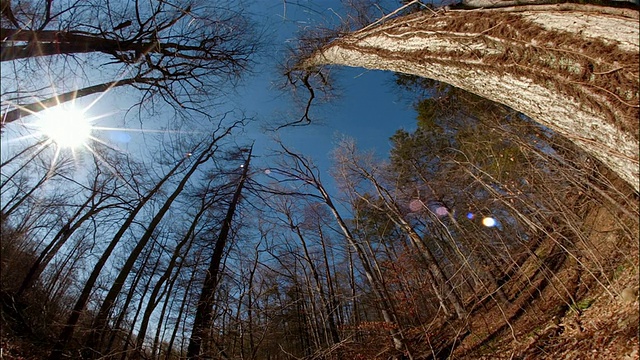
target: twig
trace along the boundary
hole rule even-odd
[[[315,98],[315,93],[313,88],[309,82],[309,79],[313,72],[306,72],[300,79],[305,87],[309,92],[309,98],[306,105],[304,113],[300,119],[296,121],[290,122],[279,126],[274,130],[276,131],[282,128],[290,126],[302,126],[310,124],[311,120],[309,116],[310,109],[314,98]],[[288,73],[289,83],[295,86],[296,80],[291,79],[291,73]],[[324,78],[320,72],[316,72],[323,78],[325,82]]]
[[[359,30],[359,31],[363,31],[381,22],[394,15],[408,7],[416,3],[419,3],[419,0],[414,0],[409,3],[405,5],[386,15],[372,23]]]
[[[478,37],[483,35],[497,27],[503,24],[505,22],[503,21],[500,22],[494,26],[483,31],[475,35],[474,36],[474,37]]]
[[[585,83],[581,82],[571,81],[569,82],[572,83],[580,85],[593,87],[603,91],[609,94],[617,99],[621,103],[630,107],[636,108],[640,108],[640,105],[632,104],[626,102],[617,95],[614,93],[602,87],[598,86],[594,84]]]
[[[624,69],[624,67],[617,67],[619,68],[615,68],[608,71],[602,72],[593,72],[594,75],[603,75],[608,74],[619,71],[620,70]]]

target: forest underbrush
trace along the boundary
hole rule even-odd
[[[527,262],[539,260],[547,265],[543,267],[526,263],[522,266],[523,290],[518,290],[518,281],[512,281],[507,291],[514,300],[509,306],[497,305],[496,301],[485,302],[473,311],[466,325],[470,330],[469,334],[447,349],[441,349],[437,358],[483,359],[638,359],[638,245],[622,241],[616,234],[616,223],[612,214],[603,208],[591,210],[586,223],[592,224],[588,238],[593,248],[577,247],[576,252],[567,251],[556,239],[550,237],[544,240],[535,251],[537,257],[530,257]],[[591,256],[574,255],[588,252]],[[526,296],[516,294],[521,291],[526,292]],[[536,269],[527,275],[527,269]]]
[[[575,177],[600,176],[602,183],[579,183],[561,188],[550,180],[530,208],[514,209],[514,214],[526,218],[527,236],[519,236],[517,232],[479,227],[465,233],[458,220],[447,218],[450,226],[461,233],[458,239],[470,250],[456,262],[445,260],[458,258],[458,253],[440,253],[440,265],[448,279],[438,284],[430,282],[425,262],[412,246],[396,244],[395,256],[375,258],[389,299],[400,321],[383,321],[379,314],[380,301],[369,286],[347,288],[349,276],[332,277],[333,284],[345,294],[357,294],[343,299],[343,308],[329,304],[328,314],[354,312],[335,321],[337,340],[330,339],[323,315],[308,309],[324,294],[312,287],[308,295],[296,287],[276,290],[286,282],[274,282],[255,296],[267,299],[246,309],[242,306],[237,309],[238,330],[213,328],[216,343],[211,358],[219,359],[324,360],[359,359],[407,359],[408,352],[415,359],[638,359],[638,274],[639,261],[638,194],[601,167],[589,170],[579,169]],[[24,280],[37,257],[22,233],[3,227],[1,235],[1,336],[2,359],[43,359],[48,357],[64,327],[74,300],[75,280],[71,271],[53,271],[21,293]],[[109,322],[104,331],[112,349],[93,357],[103,359],[184,359],[188,332],[176,337],[178,326],[173,326],[177,346],[137,346],[136,314],[145,303],[141,303],[118,321]],[[64,356],[77,359],[91,349],[86,342],[97,316],[96,306],[92,303],[81,314]],[[465,316],[456,315],[449,301],[439,302],[445,286],[459,294]],[[425,237],[436,252],[450,244],[448,236],[438,239]],[[400,334],[405,342],[405,355],[393,342],[390,334]],[[243,339],[243,330],[254,326],[255,344]],[[284,266],[280,273],[264,270],[263,280],[274,279],[288,269]],[[544,200],[549,191],[556,191],[553,201],[534,207]],[[226,309],[235,299],[223,299],[215,306]],[[362,216],[384,224],[373,212]],[[402,232],[389,232],[389,239],[397,239]],[[281,254],[279,260],[288,265],[288,254]],[[258,312],[259,318],[250,318],[248,310]],[[510,200],[496,196],[504,204],[511,204]],[[475,256],[479,258],[471,265],[467,260]],[[574,174],[567,169],[556,174]],[[317,228],[309,226],[308,231],[315,234]],[[428,229],[437,235],[438,226]],[[513,196],[523,202],[530,198]],[[124,313],[115,310],[113,317]],[[105,282],[96,287],[104,290]],[[185,310],[184,303],[177,311]],[[359,231],[371,230],[363,226]]]

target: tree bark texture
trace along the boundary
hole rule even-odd
[[[638,191],[640,187],[638,170],[639,60],[639,30],[638,11],[572,4],[560,4],[477,10],[461,10],[417,13],[394,19],[379,25],[372,25],[337,39],[316,51],[300,64],[303,69],[334,64],[407,73],[444,82],[508,106],[562,135],[611,168]]]

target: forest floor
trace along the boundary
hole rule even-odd
[[[494,327],[501,328],[496,332],[492,332],[491,319],[504,318],[501,314],[491,311],[474,317],[471,322],[474,330],[453,352],[453,358],[474,359],[618,359],[631,360],[638,359],[638,328],[639,316],[637,296],[635,300],[623,299],[618,295],[612,295],[596,286],[590,291],[585,292],[576,303],[569,305],[563,303],[558,297],[553,285],[548,285],[539,295],[520,315],[509,321],[510,325],[504,326],[502,321],[494,321]],[[610,287],[611,292],[619,293],[628,288],[637,287],[637,271],[626,268]],[[488,333],[492,335],[483,337],[481,333]]]
[[[539,359],[560,360],[565,359],[632,360],[639,359],[639,305],[637,292],[639,283],[639,248],[637,223],[625,229],[635,234],[635,242],[619,236],[620,225],[619,216],[601,208],[586,215],[584,232],[586,236],[583,244],[566,244],[556,237],[548,236],[533,250],[535,256],[527,255],[503,289],[510,303],[504,304],[489,296],[484,299],[467,299],[468,309],[471,315],[465,320],[446,320],[440,317],[428,326],[422,326],[409,333],[416,346],[414,359]],[[12,312],[4,311],[0,322],[1,348],[0,360],[9,359],[32,360],[45,358],[53,338],[36,341],[12,335],[9,325],[21,322],[8,317]],[[3,306],[16,306],[3,292],[2,297]]]
[[[497,302],[490,297],[471,310],[471,314],[465,322],[443,320],[431,327],[432,331],[423,349],[417,349],[421,355],[416,359],[521,359],[525,360],[542,359],[609,359],[632,360],[639,359],[639,305],[637,293],[639,278],[638,267],[639,261],[638,244],[621,243],[607,230],[613,227],[614,220],[610,213],[597,215],[590,242],[596,247],[592,257],[585,258],[569,256],[556,239],[548,238],[537,247],[535,260],[543,260],[547,266],[544,272],[529,259],[521,267],[521,279],[515,281],[515,285],[505,290],[509,298],[514,299],[508,306],[496,306]],[[2,319],[1,359],[35,360],[46,358],[46,347],[11,335]],[[625,289],[637,291],[632,296],[624,295]]]
[[[467,323],[470,332],[447,354],[439,354],[438,358],[475,359],[610,359],[634,360],[639,358],[638,244],[622,243],[611,229],[615,228],[615,217],[608,212],[592,213],[589,241],[595,247],[589,257],[571,256],[552,237],[546,240],[535,250],[539,258],[549,259],[561,254],[561,259],[556,259],[557,268],[545,273],[533,273],[526,277],[528,294],[521,294],[508,306],[488,306],[472,313]],[[524,274],[530,265],[525,263],[522,267]]]

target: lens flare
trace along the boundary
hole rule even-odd
[[[482,224],[487,227],[493,227],[497,225],[497,221],[494,218],[490,217],[484,217],[482,220]]]
[[[441,207],[436,208],[435,213],[438,216],[445,216],[449,214],[449,212],[447,208],[443,206],[439,206]]]
[[[422,201],[421,201],[418,199],[414,199],[409,203],[409,207],[412,212],[416,212],[422,209],[423,205]]]

